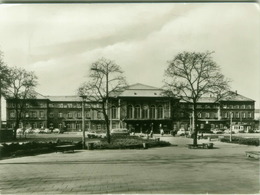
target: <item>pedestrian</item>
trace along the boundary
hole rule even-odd
[[[150,133],[150,137],[153,138],[153,130],[151,130]]]
[[[162,136],[164,135],[164,131],[162,127],[160,130],[161,137]]]

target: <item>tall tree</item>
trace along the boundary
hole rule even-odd
[[[15,116],[16,122],[15,120],[14,135],[14,139],[16,139],[16,132],[19,127],[19,125],[26,109],[31,100],[35,99],[35,90],[34,90],[37,84],[37,77],[34,72],[30,72],[25,70],[25,69],[15,67],[10,69],[10,84],[11,84],[7,91],[7,97],[10,99],[14,106],[15,110]]]
[[[2,96],[5,96],[6,95],[6,91],[9,86],[10,82],[9,84],[9,69],[5,64],[3,59],[3,55],[1,51],[0,52],[0,130],[2,127]]]
[[[83,84],[78,90],[78,94],[85,97],[87,101],[101,103],[101,108],[105,121],[107,133],[107,140],[110,144],[110,124],[108,112],[111,105],[108,98],[126,86],[126,81],[122,71],[119,65],[108,59],[102,58],[91,64],[89,75],[89,81]],[[95,107],[91,107],[92,109],[96,109]]]
[[[166,89],[169,93],[180,98],[185,101],[192,103],[193,107],[192,111],[193,121],[193,136],[194,134],[193,144],[196,145],[197,143],[197,135],[198,131],[197,124],[198,117],[197,116],[197,103],[201,97],[211,95],[215,97],[217,102],[229,89],[229,80],[225,78],[221,71],[219,66],[212,59],[211,54],[214,52],[188,52],[184,51],[184,52],[177,54],[169,63],[168,67],[165,72],[165,81],[164,79]]]

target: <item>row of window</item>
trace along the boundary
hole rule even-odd
[[[27,103],[26,103],[25,107],[28,108],[33,108],[37,107],[38,109],[38,107],[42,108],[46,108],[47,106],[47,104],[45,103],[40,103],[36,102],[38,103],[31,103],[33,104]],[[9,103],[8,106],[10,108],[15,108],[15,103]]]
[[[49,106],[51,108],[82,108],[82,104],[80,103],[50,103]],[[101,108],[101,104],[92,104],[91,107],[96,108]],[[85,104],[85,108],[90,108],[90,105],[89,104]]]
[[[160,105],[156,107],[155,105],[150,105],[152,106],[145,105],[142,107],[139,105],[134,106],[130,105],[128,105],[127,110],[127,118],[130,119],[134,119],[132,118],[139,119],[141,118],[145,119],[149,119],[147,118],[153,119],[160,118],[164,118],[164,109],[162,105]]]
[[[36,111],[32,111],[30,112],[22,113],[22,118],[44,118],[45,116],[45,112],[43,111],[38,111],[40,112]],[[10,118],[15,118],[16,116],[15,117],[15,112],[10,112]]]
[[[251,112],[224,112],[223,114],[222,112],[222,117],[225,118],[232,118],[230,117],[239,119],[244,118],[253,118],[253,113]]]
[[[241,105],[234,105],[230,104],[228,105],[224,104],[223,107],[223,109],[252,109],[253,107],[253,105],[243,105],[245,104]]]

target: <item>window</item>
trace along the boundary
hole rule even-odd
[[[61,103],[59,104],[58,105],[59,108],[63,108],[63,104]]]
[[[63,116],[63,113],[59,113],[58,116],[60,118],[64,117]]]
[[[136,107],[135,105],[135,109],[134,112],[135,118],[140,118],[140,107],[138,104]]]
[[[15,118],[15,113],[13,112],[10,113],[10,118]]]
[[[207,118],[210,118],[210,113],[205,113],[205,117]]]
[[[54,107],[54,104],[49,104],[49,107],[52,108]]]
[[[198,114],[198,118],[201,118],[202,116],[200,112]]]
[[[68,114],[68,118],[72,118],[72,116],[73,118],[72,113],[69,112]]]
[[[250,109],[252,108],[252,105],[249,105],[247,106],[249,110]]]
[[[129,119],[133,118],[133,106],[132,105],[128,105],[127,110],[127,118],[129,118]]]
[[[77,113],[77,118],[82,118],[82,113],[80,112]]]
[[[226,109],[227,107],[226,103],[225,105],[224,103],[223,108]]]
[[[81,108],[81,104],[78,103],[77,106],[77,108]]]
[[[158,118],[163,118],[163,107],[164,106],[160,105],[158,107]]]
[[[148,116],[149,112],[149,106],[148,105],[144,105],[142,111],[142,118],[147,119],[149,115]]]
[[[155,111],[155,107],[153,104],[150,108],[150,118],[155,119],[156,118]]]
[[[241,109],[245,109],[245,105],[241,105]]]
[[[90,115],[90,109],[87,109],[85,115],[86,118],[90,118],[91,113]]]
[[[240,118],[240,113],[238,111],[236,114],[236,118]]]
[[[248,113],[248,118],[252,118],[252,116],[253,116],[251,112]]]
[[[72,108],[72,104],[70,102],[67,106],[68,108]]]
[[[53,118],[54,116],[53,112],[52,114],[51,112],[49,115],[50,118]]]
[[[36,111],[33,111],[32,113],[32,117],[35,118],[37,117],[37,115]]]
[[[112,106],[112,119],[116,119],[117,117],[117,108],[114,106]]]
[[[101,117],[102,113],[98,111],[97,112],[97,118],[100,119],[101,119]]]
[[[244,111],[242,114],[242,118],[246,118],[246,113]]]
[[[40,118],[43,118],[44,116],[44,112],[42,111],[40,111]]]
[[[102,128],[101,124],[98,124],[97,126],[97,130],[101,130],[101,126]]]

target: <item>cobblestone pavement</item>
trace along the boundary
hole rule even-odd
[[[245,158],[245,151],[258,151],[260,147],[247,146],[223,143],[214,140],[216,149],[188,149],[186,144],[192,141],[186,138],[163,137],[163,139],[178,145],[164,148],[152,148],[145,150],[95,150],[75,151],[75,153],[55,153],[1,160],[0,163],[0,194],[110,194],[218,194],[255,194],[259,193],[259,161]]]

